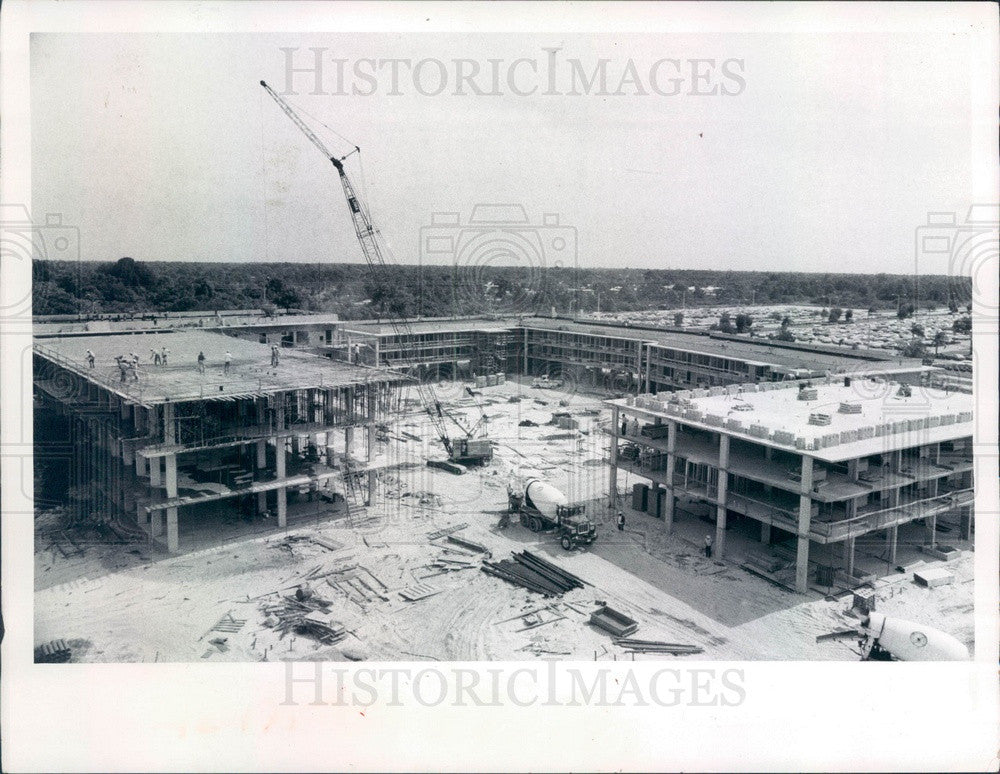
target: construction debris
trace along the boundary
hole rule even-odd
[[[399,591],[400,596],[406,600],[412,602],[420,600],[434,595],[440,593],[441,589],[436,589],[427,585],[418,583],[404,588]]]
[[[469,526],[466,522],[460,524],[451,526],[427,534],[427,540],[434,540],[464,529]]]
[[[281,597],[279,602],[262,603],[261,610],[265,615],[264,625],[279,632],[282,639],[290,632],[308,636],[325,644],[334,644],[346,636],[346,628],[330,616],[330,602],[320,597],[310,590],[298,589],[303,593]]]
[[[216,631],[230,633],[235,633],[240,631],[246,623],[246,619],[236,619],[230,613],[220,618],[211,631]]]
[[[665,653],[673,655],[689,655],[705,652],[702,647],[681,643],[675,643],[659,641],[620,638],[615,640],[615,644],[632,653]]]
[[[491,552],[486,547],[481,544],[451,535],[447,536],[448,542],[464,547],[479,553],[483,553],[489,555]]]

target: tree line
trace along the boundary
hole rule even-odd
[[[361,319],[398,315],[429,317],[480,314],[541,314],[601,311],[612,312],[721,305],[812,304],[838,309],[902,309],[964,307],[971,301],[971,281],[969,277],[759,272],[665,269],[657,270],[557,267],[399,265],[388,268],[392,283],[376,281],[365,264],[229,263],[145,262],[125,257],[113,262],[66,262],[42,260],[33,261],[33,310],[35,315],[207,311],[230,309],[289,309],[340,314],[344,318]],[[744,320],[733,320],[734,330]]]

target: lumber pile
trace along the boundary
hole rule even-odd
[[[346,628],[337,621],[333,620],[330,614],[330,602],[305,589],[299,588],[295,594],[281,597],[279,601],[262,604],[261,609],[265,616],[265,626],[279,632],[282,639],[288,633],[293,631],[298,634],[311,637],[325,644],[331,645],[346,637]]]
[[[366,604],[378,601],[388,601],[386,585],[364,566],[360,565],[353,565],[341,569],[332,571],[316,577],[325,579],[327,584],[364,609]]]
[[[455,557],[441,555],[430,563],[422,566],[422,569],[431,571],[421,576],[420,580],[448,573],[475,568],[478,564],[478,560],[474,557],[464,555]]]
[[[489,550],[481,544],[462,538],[452,535],[448,535],[445,539],[449,542],[459,546],[473,551],[479,553],[490,554]]]
[[[615,644],[632,653],[665,653],[673,655],[688,655],[702,653],[704,649],[699,646],[681,643],[624,638],[615,639]]]
[[[512,559],[494,563],[484,560],[481,569],[488,574],[545,596],[557,596],[576,588],[582,588],[585,584],[581,579],[550,562],[527,551],[512,554]]]
[[[451,526],[428,533],[426,537],[431,541],[464,529],[469,526],[467,523],[462,523]]]

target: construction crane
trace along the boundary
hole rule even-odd
[[[365,202],[360,198],[345,169],[344,162],[348,157],[361,151],[358,146],[344,156],[339,157],[333,154],[284,99],[262,80],[260,84],[282,110],[319,151],[332,163],[338,174],[347,202],[356,234],[376,288],[389,288],[392,284],[386,256],[391,254],[380,232],[374,225]],[[453,441],[447,432],[446,413],[431,386],[417,377],[416,384],[422,406],[430,418],[437,434],[448,455],[448,470],[459,473],[464,471],[464,465],[486,463],[493,458],[493,445],[489,439],[473,439],[468,431],[465,438]],[[414,333],[407,319],[390,315],[390,324],[400,343]]]

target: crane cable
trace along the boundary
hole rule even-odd
[[[264,114],[264,92],[260,93],[260,116],[261,138],[261,157],[262,183],[264,191],[263,204],[263,215],[264,249],[263,262],[267,264],[269,257],[268,207],[267,177],[265,143]]]

